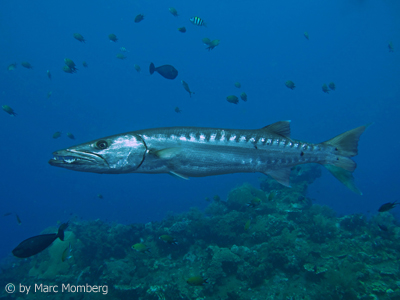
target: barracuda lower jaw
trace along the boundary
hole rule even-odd
[[[53,160],[58,161],[64,162],[70,164],[75,162],[84,161],[91,161],[93,160],[78,157],[70,156],[55,156],[54,155]]]

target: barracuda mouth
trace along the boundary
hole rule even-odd
[[[53,158],[49,160],[49,164],[53,166],[57,166],[62,167],[69,168],[73,169],[75,167],[79,167],[79,166],[88,168],[93,167],[99,166],[104,167],[104,166],[108,167],[107,162],[99,155],[92,153],[84,152],[69,149],[57,151],[53,153]]]

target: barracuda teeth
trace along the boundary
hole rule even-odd
[[[77,160],[75,158],[69,159],[64,158],[64,162],[71,163],[75,162]]]

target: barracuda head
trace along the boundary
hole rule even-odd
[[[76,171],[98,173],[127,173],[132,172],[138,168],[144,160],[144,156],[146,152],[146,147],[143,141],[140,137],[133,134],[124,134],[107,137],[54,152],[54,158],[48,161],[50,165],[64,168]]]

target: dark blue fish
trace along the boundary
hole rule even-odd
[[[178,72],[173,66],[169,65],[165,65],[158,67],[154,67],[156,66],[152,63],[151,63],[149,68],[150,74],[153,74],[155,71],[165,78],[170,79],[172,80],[176,78],[178,74]]]
[[[14,256],[21,258],[26,258],[34,255],[39,253],[44,250],[54,242],[58,237],[64,242],[64,231],[68,226],[68,222],[60,225],[59,230],[58,228],[58,233],[38,235],[27,239],[20,243],[12,252]]]
[[[396,201],[392,202],[391,202],[383,204],[378,210],[380,212],[384,212],[388,211],[392,209],[396,206],[400,204]]]

